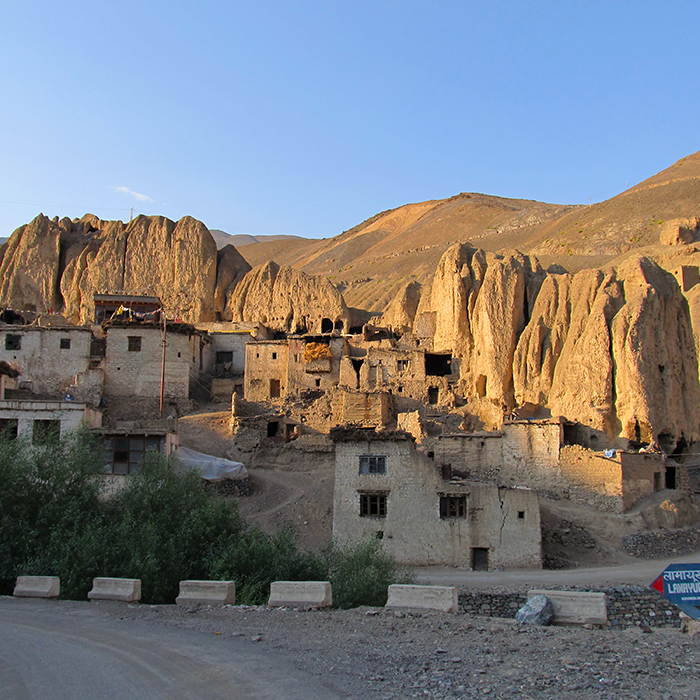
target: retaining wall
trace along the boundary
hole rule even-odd
[[[589,591],[602,592],[607,595],[608,619],[612,627],[620,629],[644,624],[650,627],[680,627],[679,609],[664,599],[661,595],[651,588],[642,586],[623,586],[587,589],[576,587],[563,587],[559,590]],[[515,618],[516,611],[527,602],[527,588],[522,590],[497,592],[489,591],[460,591],[459,604],[462,610],[471,615],[507,618]]]

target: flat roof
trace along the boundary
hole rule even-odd
[[[158,297],[150,296],[123,295],[101,294],[94,294],[92,299],[96,302],[134,303],[149,304],[156,304],[161,305],[161,301]]]

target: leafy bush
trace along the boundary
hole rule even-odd
[[[85,600],[95,575],[142,579],[142,601],[150,603],[170,603],[177,597],[180,581],[190,579],[234,580],[239,603],[258,604],[266,602],[273,580],[331,580],[336,607],[385,604],[388,584],[410,580],[375,539],[344,547],[333,544],[319,555],[300,550],[293,528],[284,528],[271,536],[248,524],[239,514],[236,501],[209,494],[197,472],[177,473],[176,464],[155,453],[147,453],[140,471],[127,479],[123,488],[107,499],[100,497],[102,455],[95,440],[83,432],[39,448],[22,439],[11,440],[0,434],[0,593],[10,594],[17,575],[52,575],[61,577],[61,597]]]
[[[360,605],[383,606],[387,603],[388,586],[395,583],[414,583],[415,579],[413,573],[399,566],[393,557],[383,550],[381,541],[374,538],[366,538],[356,543],[343,546],[334,543],[325,549],[322,556],[328,579],[332,585],[334,607],[344,608],[356,607]]]
[[[0,593],[11,593],[16,575],[40,573],[47,575],[60,575],[68,583],[74,566],[73,559],[82,551],[85,539],[89,538],[99,520],[99,478],[100,452],[94,440],[87,433],[78,432],[59,441],[52,441],[42,446],[34,446],[25,438],[12,439],[5,433],[0,434]]]

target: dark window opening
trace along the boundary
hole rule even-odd
[[[656,492],[662,490],[664,487],[665,483],[664,475],[660,472],[655,472],[654,477],[654,491]]]
[[[60,349],[70,349],[71,347],[71,339],[69,338],[62,338],[60,339],[60,343],[59,345]]]
[[[223,365],[228,364],[233,362],[233,351],[216,351],[216,365]]]
[[[439,388],[435,387],[428,387],[428,404],[434,405],[438,403]]]
[[[386,474],[386,456],[379,456],[365,455],[359,457],[359,474]]]
[[[272,354],[272,359],[275,360],[277,359],[277,354],[278,353],[274,352]]]
[[[331,320],[327,318],[323,318],[321,322],[321,333],[331,333],[334,326]]]
[[[279,431],[279,421],[269,421],[267,424],[267,437],[273,438],[277,436]]]
[[[433,458],[434,460],[434,451],[429,451],[427,454],[428,458],[432,460]]]
[[[270,379],[270,398],[276,398],[280,397],[281,393],[281,381],[278,379]]]
[[[349,333],[353,335],[357,335],[362,334],[363,330],[362,326],[355,326],[349,328]]]
[[[139,471],[145,452],[152,451],[161,451],[161,438],[157,436],[153,437],[142,436],[130,436],[106,438],[103,443],[106,451],[106,461],[105,472],[117,475],[126,475],[133,474]]]
[[[450,481],[452,477],[452,467],[451,463],[443,463],[440,467],[443,480]]]
[[[344,324],[342,320],[336,320],[335,324],[334,325],[334,329],[338,331],[342,331],[344,327]]]
[[[315,381],[315,385],[316,387],[320,387],[321,385],[321,380],[320,378],[316,378]]]
[[[408,366],[408,360],[407,360],[399,359],[401,360],[397,360],[397,371],[402,372],[406,370]]]
[[[4,437],[12,439],[16,438],[18,434],[18,423],[17,419],[0,419],[0,432]]]
[[[399,384],[398,389],[398,393],[403,393],[403,386],[400,386]]]
[[[285,442],[289,442],[297,437],[296,432],[296,425],[292,423],[286,423],[284,432],[285,438]]]
[[[665,489],[677,489],[677,471],[676,467],[669,467],[667,466],[665,470]]]
[[[425,358],[425,373],[429,376],[446,376],[451,374],[451,364],[452,358],[451,354],[434,354],[426,353]]]
[[[466,518],[466,496],[462,495],[456,496],[440,496],[440,519],[461,519]]]
[[[8,334],[5,337],[5,350],[21,350],[21,341],[22,335]]]
[[[376,532],[376,539],[381,540],[384,538],[384,532],[380,530]]]
[[[488,556],[489,552],[488,548],[472,548],[471,553],[471,560],[472,570],[477,571],[488,571]]]
[[[518,519],[524,519],[525,517],[525,511],[518,511]]]
[[[33,431],[32,442],[36,445],[47,445],[58,441],[60,437],[60,420],[46,420],[38,419],[33,421]]]
[[[142,343],[142,336],[128,336],[128,351],[139,352],[141,351]]]
[[[360,494],[360,517],[386,517],[387,507],[387,498],[385,494]]]

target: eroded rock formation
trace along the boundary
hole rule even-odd
[[[309,275],[287,266],[279,266],[272,261],[252,269],[236,287],[231,296],[229,304],[232,321],[261,322],[271,329],[294,333],[314,333],[329,332],[333,329],[347,331],[350,324],[350,313],[340,293],[325,277]]]
[[[460,362],[460,390],[467,398],[486,400],[506,411],[517,405],[534,404],[607,435],[645,441],[661,435],[697,440],[700,424],[700,391],[695,344],[688,305],[674,277],[646,257],[632,257],[615,269],[587,269],[574,275],[543,272],[536,259],[518,254],[495,255],[457,244],[446,252],[438,268],[429,297],[421,301],[413,332],[420,335],[423,315],[434,318],[434,352],[451,352]]]
[[[139,216],[127,225],[119,221],[105,222],[89,214],[78,220],[50,220],[42,215],[15,231],[5,248],[0,269],[0,302],[17,308],[32,304],[37,310],[62,310],[72,322],[82,323],[90,319],[94,312],[93,294],[103,293],[159,296],[168,313],[190,322],[215,320],[217,311],[222,311],[233,286],[250,268],[234,249],[221,251],[217,276],[217,246],[203,223],[187,216],[176,223],[164,217]]]

